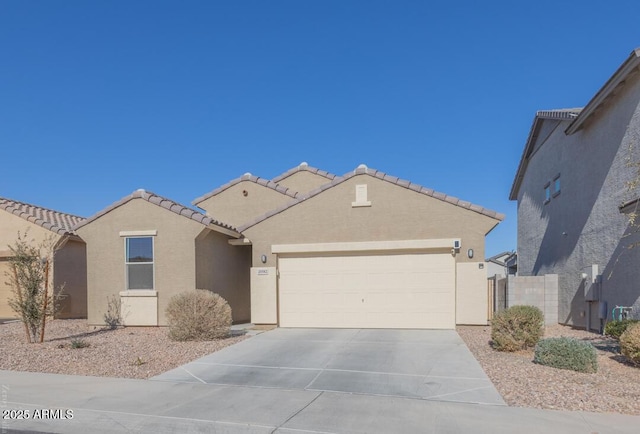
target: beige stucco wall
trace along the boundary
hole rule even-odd
[[[485,269],[479,267],[483,262],[460,262],[456,264],[456,324],[475,325],[486,325],[488,320],[488,304],[487,281]]]
[[[323,176],[318,175],[308,171],[299,171],[279,181],[278,184],[288,188],[295,192],[304,193],[309,192],[332,181]]]
[[[322,193],[264,221],[244,231],[245,236],[253,242],[253,267],[276,267],[276,256],[270,252],[273,244],[285,244],[374,241],[461,238],[461,250],[456,256],[456,264],[473,263],[477,268],[477,259],[467,259],[466,250],[473,247],[475,258],[484,258],[485,234],[499,222],[492,218],[366,175],[358,175]],[[366,184],[371,207],[352,207],[355,197],[355,189],[357,184]],[[256,305],[256,301],[252,299],[252,311],[273,310],[273,295],[260,298],[269,302],[263,306]],[[477,288],[466,284],[464,291],[482,291],[486,299],[486,278],[476,280]],[[259,258],[263,254],[267,256],[267,262],[263,265]],[[487,309],[483,306],[477,309],[485,314]],[[260,316],[269,317],[270,313],[266,312]],[[463,281],[468,275],[463,274]]]
[[[8,303],[9,299],[13,298],[11,288],[7,283],[10,278],[5,274],[11,272],[10,264],[7,257],[0,257],[0,318],[15,318],[16,316],[12,309],[10,307]]]
[[[150,203],[143,199],[134,199],[78,229],[78,233],[87,244],[88,319],[89,324],[100,325],[104,323],[103,317],[107,304],[107,299],[112,296],[118,297],[120,292],[126,290],[125,281],[125,237],[120,236],[120,231],[135,231],[156,230],[157,234],[154,238],[154,255],[155,289],[157,293],[157,316],[159,325],[166,325],[165,310],[171,297],[178,293],[196,288],[195,257],[195,238],[203,229],[203,225]]]
[[[64,286],[62,293],[68,296],[61,301],[61,309],[57,317],[60,318],[86,318],[87,314],[87,293],[86,246],[84,242],[73,240],[68,240],[60,250],[56,251],[54,259],[54,283],[57,288]]]
[[[219,294],[227,301],[232,309],[232,315],[234,323],[241,323],[250,321],[250,279],[249,272],[251,264],[251,246],[232,246],[228,243],[229,237],[206,228],[196,239],[196,285],[198,289],[207,289]]]
[[[32,223],[20,217],[14,215],[4,210],[0,210],[0,251],[8,250],[9,245],[14,246],[19,231],[22,236],[28,229],[28,239],[33,240],[33,244],[37,245],[49,237],[53,237],[54,243],[60,239],[60,236],[38,225]]]
[[[86,318],[86,269],[84,248],[84,243],[76,240],[69,240],[55,253],[51,279],[57,289],[64,283],[63,294],[70,296],[61,302],[62,310],[55,317],[64,318]],[[44,228],[5,211],[0,209],[0,251],[5,256],[9,254],[9,246],[15,244],[19,231],[21,235],[27,233],[27,238],[32,245],[36,246],[49,239],[55,245],[61,241],[61,236]],[[12,290],[7,283],[8,279],[4,274],[10,270],[9,264],[5,258],[0,267],[0,316],[15,317],[14,313],[8,306],[8,298],[12,296]]]
[[[237,227],[249,222],[264,214],[289,202],[294,200],[293,198],[270,188],[263,186],[251,181],[242,181],[198,204],[201,209],[205,210],[207,214],[219,221]],[[243,195],[246,190],[247,196]]]

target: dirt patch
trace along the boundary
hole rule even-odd
[[[54,320],[48,323],[44,344],[26,344],[24,327],[21,322],[13,322],[0,325],[0,369],[7,370],[81,375],[144,379],[157,375],[246,339],[246,336],[236,336],[219,340],[203,342],[176,342],[169,339],[166,328],[150,327],[131,327],[108,330],[98,327],[88,326],[86,320]],[[72,348],[83,344],[89,344],[83,348]]]
[[[565,326],[557,325],[545,328],[545,337],[557,337],[561,336],[574,337],[591,343],[597,348],[599,369],[597,373],[589,374],[557,369],[533,363],[533,351],[524,351],[516,353],[504,353],[493,350],[490,346],[490,326],[461,326],[457,328],[458,332],[505,400],[510,406],[529,407],[547,409],[600,412],[611,412],[635,415],[640,415],[640,369],[628,364],[620,354],[617,342],[610,338]]]

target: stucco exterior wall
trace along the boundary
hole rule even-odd
[[[284,194],[251,181],[241,181],[216,195],[205,200],[197,205],[198,207],[206,211],[208,215],[221,222],[237,227],[254,219],[295,199]]]
[[[141,231],[156,230],[158,234],[154,237],[154,257],[155,289],[157,293],[157,325],[166,325],[165,309],[171,297],[183,291],[196,289],[195,237],[203,230],[203,225],[138,198],[134,199],[102,216],[96,220],[78,229],[78,233],[86,243],[87,249],[88,323],[92,325],[100,325],[104,323],[103,316],[107,306],[107,299],[126,290],[125,277],[125,237],[119,235],[121,231]]]
[[[86,257],[86,246],[83,242],[74,240],[68,240],[60,250],[56,251],[54,259],[54,284],[57,288],[64,286],[62,293],[66,295],[62,302],[62,308],[57,316],[59,318],[86,318],[87,314],[87,280]]]
[[[8,212],[0,209],[0,251],[5,251],[9,250],[9,245],[13,246],[17,240],[18,232],[22,235],[27,231],[29,240],[33,240],[33,245],[38,245],[43,241],[51,236],[54,242],[58,242],[61,236],[54,233],[38,225],[34,224]]]
[[[58,287],[65,282],[64,293],[71,296],[67,299],[62,301],[62,310],[55,317],[62,318],[86,318],[86,274],[84,254],[84,243],[77,241],[69,241],[55,253],[53,266],[50,271],[53,284]],[[0,316],[15,317],[15,313],[8,307],[8,299],[14,296],[12,290],[7,283],[9,279],[4,272],[10,272],[10,266],[7,258],[10,254],[9,246],[14,246],[19,232],[22,235],[27,234],[27,239],[33,246],[37,246],[46,240],[51,242],[55,245],[61,241],[62,236],[5,211],[0,209],[0,255],[4,257],[0,270]]]
[[[468,259],[465,252],[470,248],[474,248],[474,258],[484,258],[485,234],[497,224],[497,220],[367,175],[358,175],[308,200],[302,202],[244,231],[245,236],[253,242],[253,265],[257,267],[275,266],[275,255],[271,253],[271,244],[323,243],[347,241],[352,242],[425,239],[436,238],[462,238],[461,251],[456,260],[462,262],[476,262],[476,259]],[[352,207],[355,197],[355,187],[359,184],[368,184],[368,198],[373,204],[369,207]],[[267,255],[267,262],[263,265],[260,259],[262,254]]]
[[[473,264],[469,269],[460,267],[460,277],[464,282],[462,292],[482,293],[484,306],[480,308],[485,316],[481,323],[486,323],[486,272],[482,270],[475,272],[469,270],[474,267],[479,269],[477,259],[469,259],[466,254],[468,248],[473,248],[475,258],[484,258],[485,234],[499,222],[495,219],[456,206],[367,175],[358,175],[312,198],[290,208],[244,231],[245,236],[253,242],[253,267],[276,267],[276,255],[271,252],[271,245],[286,244],[380,241],[455,238],[461,238],[461,250],[456,256],[456,264]],[[252,314],[267,318],[273,317],[276,287],[259,299],[266,301],[264,307],[256,306],[256,296],[252,301]],[[369,207],[354,207],[356,185],[367,184]],[[477,318],[462,312],[471,324]],[[264,254],[268,260],[263,264],[259,258]]]
[[[625,184],[633,173],[627,165],[627,160],[638,161],[640,156],[640,112],[637,105],[640,100],[640,82],[636,74],[583,129],[568,137],[564,132],[571,121],[562,121],[548,137],[541,135],[539,140],[546,140],[531,157],[518,194],[518,274],[522,276],[535,276],[547,274],[558,274],[559,290],[558,322],[584,327],[587,307],[581,287],[581,271],[597,263],[603,276],[602,297],[611,305],[622,303],[639,307],[637,283],[640,279],[640,272],[637,266],[638,253],[625,250],[630,240],[623,235],[629,230],[627,219],[619,213],[618,206],[630,197]],[[553,178],[559,174],[561,181],[561,193],[544,205],[544,185],[550,181],[553,193]],[[618,259],[618,253],[623,253],[622,260]]]
[[[198,289],[207,289],[220,295],[227,301],[232,309],[232,318],[235,323],[249,322],[250,318],[250,282],[251,246],[232,246],[228,243],[229,237],[206,228],[196,239],[196,285]]]
[[[488,288],[486,278],[486,271],[479,266],[484,262],[475,263],[473,262],[459,262],[456,267],[456,324],[477,325],[483,325],[487,324],[489,306],[488,305]]]
[[[295,192],[306,193],[332,181],[325,177],[308,171],[299,171],[279,181],[278,184],[289,188]]]

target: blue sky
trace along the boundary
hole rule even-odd
[[[302,162],[341,175],[362,164],[506,214],[506,220],[487,237],[487,255],[516,248],[516,205],[507,197],[536,110],[584,106],[640,41],[638,1],[497,1],[493,2],[363,1],[22,1],[0,1],[0,195],[88,217],[140,187],[185,203],[244,173],[270,178]]]

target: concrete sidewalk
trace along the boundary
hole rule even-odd
[[[258,387],[181,383],[0,371],[1,398],[0,406],[4,412],[10,409],[28,411],[32,418],[25,420],[2,420],[1,432],[27,431],[69,433],[108,433],[131,432],[168,433],[180,432],[245,433],[405,433],[541,433],[638,433],[640,417],[621,415],[539,410],[501,406],[432,401],[414,398],[378,396],[322,391],[274,389]],[[34,419],[35,411],[44,409],[73,409],[73,419]]]

